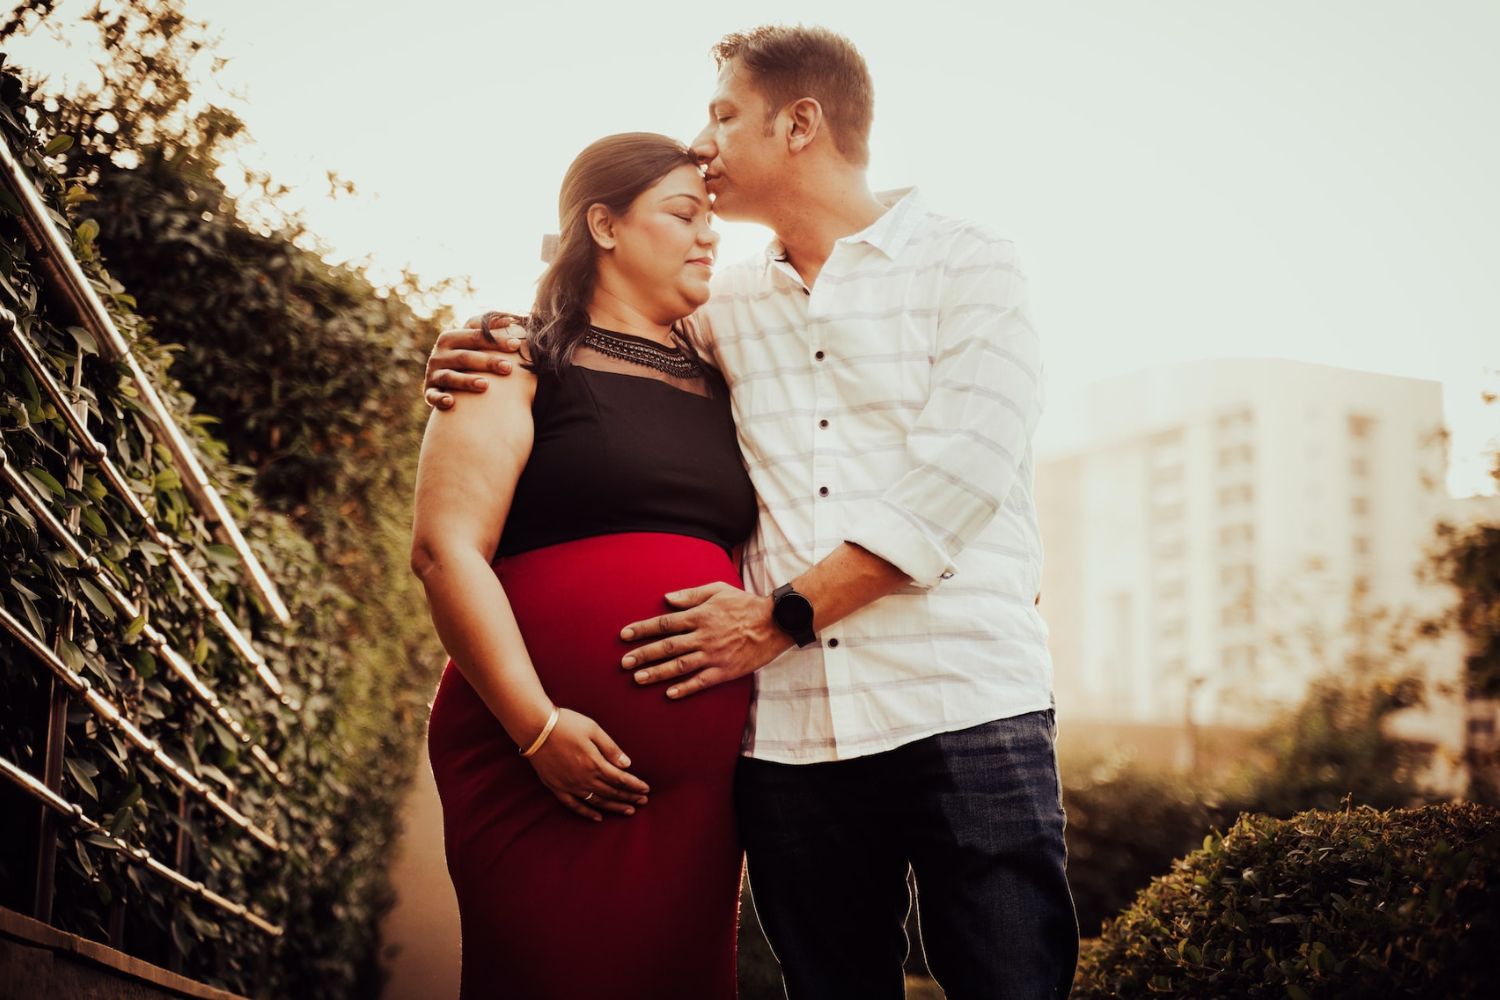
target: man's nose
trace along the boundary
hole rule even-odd
[[[708,125],[693,140],[689,147],[702,164],[706,164],[713,159],[717,151],[711,135],[712,126]]]

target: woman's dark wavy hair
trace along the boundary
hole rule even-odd
[[[589,232],[587,214],[590,207],[600,203],[616,214],[624,214],[637,197],[679,166],[699,164],[690,149],[679,141],[656,133],[634,132],[606,136],[589,145],[576,157],[565,174],[559,198],[560,235],[554,256],[539,282],[536,297],[528,321],[530,370],[556,373],[568,364],[589,327],[588,307],[597,281],[598,247]]]

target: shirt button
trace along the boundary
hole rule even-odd
[[[839,644],[839,640],[835,638],[831,638],[827,640],[827,645],[831,648],[836,648]]]
[[[826,497],[829,495],[829,488],[825,486],[819,488],[819,496]]]
[[[823,428],[827,428],[829,425],[829,420],[825,419],[820,419],[818,427]]]
[[[825,357],[825,353],[820,350],[815,353],[815,360],[822,361]]]

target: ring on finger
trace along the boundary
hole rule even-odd
[[[594,798],[596,793],[591,791],[585,797],[580,801],[587,802]]]

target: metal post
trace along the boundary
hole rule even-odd
[[[182,789],[179,793],[177,810],[178,826],[175,841],[174,868],[184,876],[189,877],[187,865],[189,861],[191,841],[189,834],[190,809],[186,791]],[[181,921],[180,911],[181,907],[188,904],[184,901],[174,907],[168,938],[168,954],[167,967],[170,971],[181,973],[183,965],[183,955],[176,943],[176,929]]]
[[[39,806],[39,832],[33,905],[33,916],[50,924],[55,886],[56,853],[59,827],[58,816],[44,806]],[[49,790],[60,793],[61,787],[69,697],[67,688],[53,676],[50,685],[49,706],[43,776],[44,783]],[[88,413],[81,396],[83,352],[81,345],[75,349],[72,379],[73,407],[79,421],[86,425]],[[83,481],[83,457],[77,442],[70,436],[67,487],[73,490],[81,490]],[[75,609],[70,605],[65,608],[56,636],[71,642],[74,636]],[[80,528],[81,508],[75,507],[67,514],[66,525],[75,534]]]
[[[55,813],[44,805],[39,804],[39,827],[32,912],[36,919],[50,924],[54,894],[56,855],[60,822]],[[53,676],[50,680],[49,705],[42,781],[49,790],[60,793],[61,789],[67,715],[69,700],[68,689]],[[64,610],[64,621],[58,630],[59,634],[71,637],[74,609],[70,606]]]

